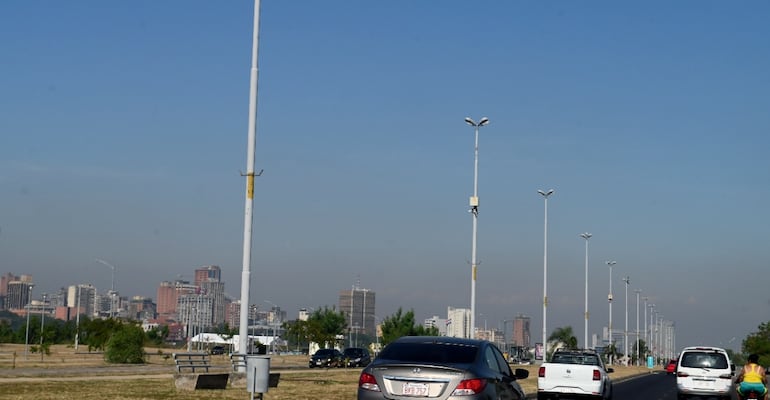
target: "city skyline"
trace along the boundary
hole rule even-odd
[[[471,264],[477,264],[475,317],[477,327],[527,315],[533,328],[543,326],[543,200],[536,190],[556,190],[548,200],[548,332],[565,325],[579,333],[584,325],[584,268],[588,266],[588,335],[602,336],[603,327],[624,328],[625,276],[663,319],[676,322],[677,345],[712,345],[739,349],[741,340],[770,318],[766,279],[770,214],[763,200],[770,195],[770,121],[767,117],[770,55],[766,50],[768,3],[646,2],[642,4],[549,2],[466,2],[451,0],[439,7],[431,3],[263,2],[261,12],[256,157],[254,196],[250,304],[269,300],[287,310],[337,304],[339,291],[357,283],[377,293],[378,318],[413,308],[418,322],[452,308],[471,308]],[[5,59],[0,100],[0,269],[34,276],[36,294],[83,282],[131,296],[155,297],[158,283],[181,276],[192,282],[191,270],[202,265],[220,265],[226,294],[239,299],[242,276],[248,100],[253,2],[149,1],[116,4],[0,3],[0,31],[17,39],[0,42]],[[464,119],[489,118],[478,137],[478,255],[472,256],[472,217],[467,202],[474,193],[474,130]],[[635,328],[636,297],[629,299],[630,330]],[[588,264],[580,232],[591,232]],[[609,286],[614,286],[611,319],[607,299]],[[610,281],[607,263],[616,260]]]

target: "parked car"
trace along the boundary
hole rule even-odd
[[[675,374],[676,372],[677,359],[670,359],[667,364],[665,368],[667,374]]]
[[[351,348],[347,348],[343,350],[343,356],[345,360],[347,367],[364,367],[371,362],[371,358],[369,353],[367,349],[361,348],[357,348],[353,347]]]
[[[676,376],[677,398],[681,400],[692,396],[713,397],[726,400],[731,398],[732,381],[735,370],[735,365],[731,363],[729,356],[723,348],[700,346],[698,347],[685,347],[679,357],[676,369]]]
[[[216,345],[211,348],[210,353],[212,355],[221,355],[225,353],[225,349],[224,346],[218,345]]]
[[[329,368],[334,367],[344,367],[344,359],[343,355],[339,350],[335,349],[320,349],[309,359],[309,368],[320,367],[325,367]]]
[[[448,337],[413,336],[400,338],[388,344],[380,353],[360,374],[357,400],[375,400],[407,397],[454,398],[468,400],[491,399],[525,399],[525,394],[516,380],[527,378],[529,373],[526,369],[511,370],[503,355],[495,345],[489,341]]]

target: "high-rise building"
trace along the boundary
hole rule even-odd
[[[437,329],[439,336],[446,336],[447,330],[447,319],[440,318],[439,316],[434,316],[424,320],[423,326],[427,329],[433,327]]]
[[[176,304],[177,292],[175,283],[168,281],[162,281],[157,290],[157,309],[158,319],[163,321],[168,320],[175,320]]]
[[[470,313],[470,309],[448,307],[447,310],[446,331],[446,335],[452,337],[467,338],[471,338]]]
[[[357,285],[349,290],[341,290],[339,294],[339,309],[345,316],[349,331],[350,336],[356,333],[367,335],[374,339],[376,333],[375,318],[375,292],[368,289],[360,289]]]
[[[530,330],[530,317],[525,316],[520,314],[513,321],[513,345],[521,347],[529,348],[531,339]]]
[[[21,279],[17,276],[16,276],[11,273],[7,273],[6,275],[0,276],[0,296],[5,296],[7,293],[7,288],[9,283],[13,281],[20,281]]]
[[[70,285],[67,290],[67,296],[66,305],[75,311],[70,313],[73,317],[79,314],[93,317],[96,313],[95,303],[96,301],[96,288],[90,284]]]
[[[21,280],[8,282],[6,296],[6,308],[10,310],[23,310],[31,301],[31,289],[34,285],[30,276],[28,280],[23,279],[26,276],[22,276]]]
[[[226,302],[224,290],[224,283],[219,281],[210,280],[208,281],[202,281],[199,285],[201,294],[203,293],[212,298],[212,326],[217,326],[223,324],[225,321],[225,310]]]
[[[151,320],[155,318],[156,306],[151,298],[140,296],[134,296],[129,302],[127,315],[128,319],[136,320],[140,321]]]
[[[225,313],[226,300],[224,290],[224,284],[221,280],[221,270],[219,266],[213,265],[208,265],[196,269],[194,275],[195,281],[195,285],[199,288],[200,292],[208,296],[212,299],[212,308],[211,312],[212,318],[212,326],[217,326],[223,324],[226,318]]]
[[[177,307],[179,295],[194,294],[199,291],[197,286],[189,283],[189,281],[181,280],[177,280],[173,282],[165,281],[161,282],[157,292],[157,309],[158,319],[162,321],[181,321]]]
[[[212,325],[213,297],[200,293],[198,294],[186,294],[178,296],[177,310],[179,321],[187,326],[188,337],[191,337],[199,333],[207,331]]]
[[[195,270],[194,277],[194,281],[196,286],[200,286],[202,282],[212,281],[217,282],[221,282],[221,270],[219,266],[214,265],[210,265],[201,267]]]

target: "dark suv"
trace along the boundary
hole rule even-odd
[[[371,362],[371,358],[369,353],[366,349],[362,348],[346,348],[343,352],[343,354],[347,367],[365,367]]]
[[[311,358],[309,361],[309,368],[320,367],[344,367],[344,358],[342,354],[339,350],[335,349],[319,349]]]

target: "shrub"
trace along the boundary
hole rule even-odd
[[[106,343],[105,360],[110,363],[137,364],[145,363],[143,346],[145,335],[141,328],[132,324],[122,324]]]

